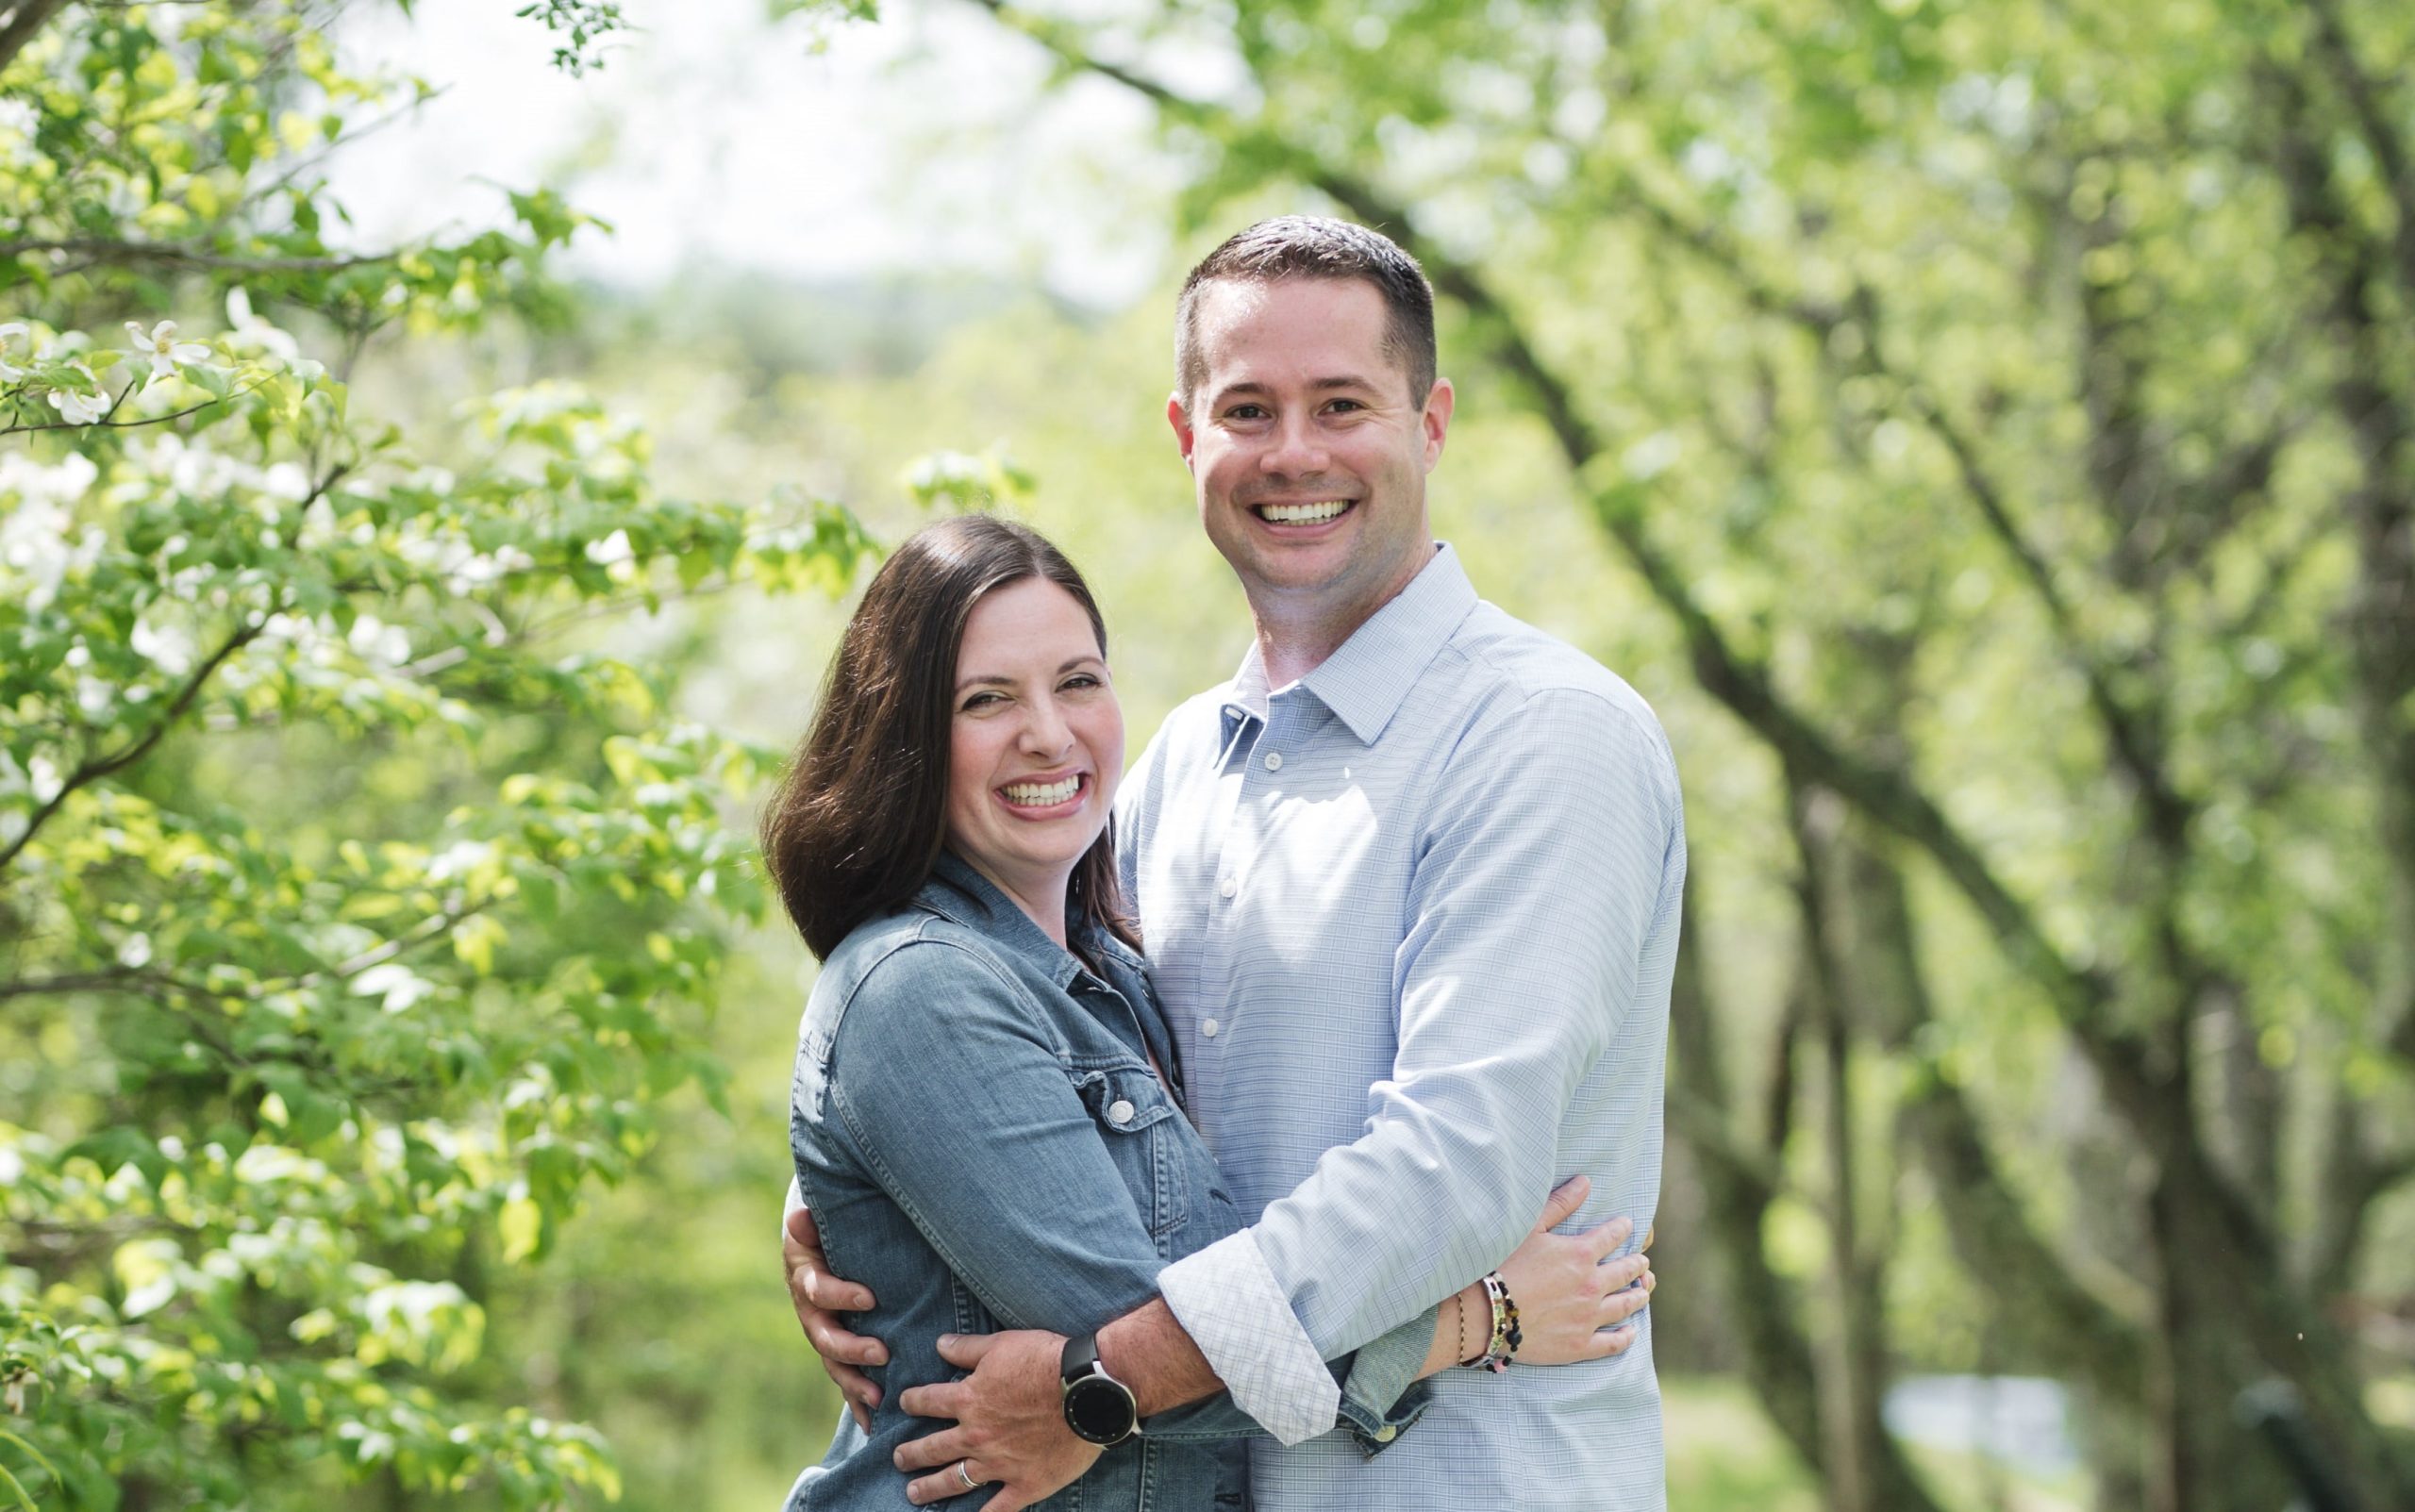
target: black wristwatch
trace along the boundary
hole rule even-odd
[[[1112,1447],[1140,1433],[1136,1401],[1130,1389],[1107,1372],[1098,1356],[1095,1333],[1068,1339],[1061,1355],[1062,1398],[1065,1420],[1075,1436],[1103,1447]]]

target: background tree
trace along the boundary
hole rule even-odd
[[[1067,65],[1142,92],[1196,164],[1191,213],[1227,222],[1288,181],[1417,249],[1458,317],[1455,360],[1549,429],[1575,504],[1597,521],[1680,639],[1695,682],[1772,756],[1799,862],[1800,1005],[1783,1016],[1766,1098],[1732,1096],[1715,982],[1697,981],[1679,1105],[1729,1241],[1742,1252],[1791,1185],[1824,1216],[1830,1328],[1807,1338],[1755,1295],[1769,1279],[1748,1253],[1730,1254],[1758,1387],[1839,1506],[1925,1505],[1876,1422],[1886,1337],[1883,1240],[1899,1160],[1929,1188],[2007,1361],[2080,1379],[2116,1424],[2108,1449],[2157,1508],[2271,1507],[2286,1494],[2273,1458],[2231,1416],[2240,1391],[2266,1376],[2288,1382],[2335,1474],[2372,1508],[2415,1499],[2408,1441],[2372,1417],[2366,1383],[2403,1361],[2388,1332],[2357,1327],[2373,1216],[2415,1170],[2411,1122],[2415,706],[2415,184],[2407,15],[2345,0],[2069,8],[2018,4],[1747,4],[1165,8],[1116,24],[990,5]],[[2119,1151],[2114,1179],[2021,1169],[2024,1100],[1989,1074],[2008,1030],[2048,1015],[2098,1108],[2081,1142]],[[1168,61],[1208,50],[1238,82],[1211,95],[1181,88]]]
[[[593,1184],[622,1181],[651,1144],[656,1105],[723,1072],[699,1050],[734,924],[761,909],[749,842],[725,812],[762,780],[764,753],[675,718],[663,670],[610,649],[603,626],[725,585],[842,590],[872,548],[845,510],[799,497],[753,507],[658,497],[643,434],[567,387],[541,383],[462,407],[457,471],[426,464],[393,428],[350,412],[346,386],[267,315],[290,311],[350,363],[382,332],[473,329],[502,313],[540,321],[562,307],[542,263],[582,220],[546,192],[510,195],[514,228],[363,252],[332,245],[324,154],[425,88],[341,71],[325,31],[338,7],[264,0],[208,7],[16,4],[0,25],[0,274],[10,292],[0,390],[0,1058],[8,1092],[0,1135],[0,1494],[27,1506],[253,1506],[265,1495],[316,1503],[341,1481],[538,1505],[619,1482],[596,1435],[476,1389],[489,1269],[539,1257]],[[576,66],[617,8],[551,7]],[[209,312],[201,329],[157,319],[171,307]]]

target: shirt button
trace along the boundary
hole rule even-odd
[[[1279,771],[1283,763],[1283,757],[1279,752],[1269,752],[1264,758],[1264,767],[1271,772]]]
[[[1130,1101],[1119,1099],[1110,1105],[1107,1115],[1109,1122],[1120,1127],[1129,1123],[1135,1115],[1135,1106]]]
[[[1216,1019],[1210,1018],[1202,1022],[1201,1031],[1205,1038],[1212,1038],[1216,1037],[1220,1030],[1220,1023]]]
[[[1228,899],[1234,897],[1238,890],[1238,877],[1234,874],[1227,874],[1222,880],[1219,887],[1220,895]]]

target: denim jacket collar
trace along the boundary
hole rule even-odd
[[[947,919],[1027,959],[1062,990],[1078,977],[1091,974],[1078,957],[1053,940],[1025,911],[988,878],[950,849],[942,849],[929,878],[916,895],[913,906]],[[1108,955],[1137,973],[1145,970],[1139,956],[1110,934],[1076,921],[1070,923],[1074,939],[1093,959]]]

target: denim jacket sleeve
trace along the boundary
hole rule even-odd
[[[902,947],[866,974],[833,1038],[831,1096],[842,1127],[873,1178],[991,1313],[1007,1326],[1074,1334],[1094,1328],[1151,1300],[1165,1262],[1043,1016],[1024,989],[975,949],[927,938]],[[1171,1439],[1241,1437],[1264,1431],[1223,1395],[1146,1420],[1147,1433]],[[1134,1082],[1118,1095],[1165,1097],[1162,1089]]]

